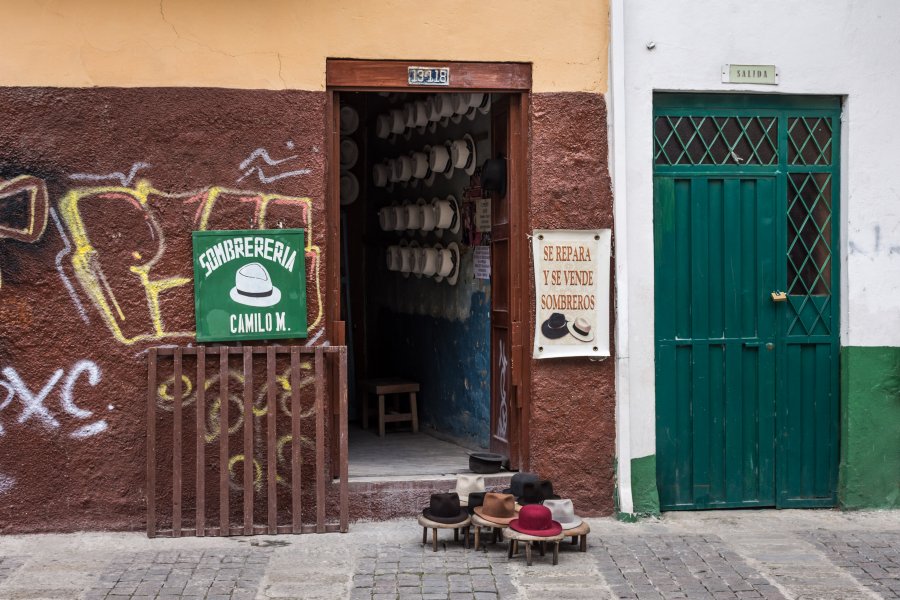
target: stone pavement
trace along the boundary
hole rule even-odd
[[[421,530],[413,520],[352,524],[350,534],[216,538],[148,539],[140,533],[97,533],[0,537],[0,599],[135,599],[139,598],[252,599],[280,598],[378,600],[386,599],[547,600],[627,598],[740,599],[855,599],[900,598],[900,512],[774,511],[747,510],[668,514],[631,525],[610,519],[592,519],[587,553],[564,543],[558,567],[536,553],[533,566],[527,567],[522,556],[508,561],[504,542],[476,552],[452,541],[452,533],[441,531],[439,552],[421,544]]]

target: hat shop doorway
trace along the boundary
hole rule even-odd
[[[528,379],[523,353],[523,319],[528,309],[527,189],[528,124],[531,66],[526,64],[329,59],[327,63],[328,177],[326,276],[328,280],[330,341],[349,347],[349,474],[351,483],[433,479],[468,471],[470,451],[489,451],[508,456],[510,469],[528,468]]]

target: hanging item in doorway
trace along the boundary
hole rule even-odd
[[[533,354],[534,358],[548,358],[574,356],[609,356],[609,288],[611,231],[607,229],[582,231],[564,230],[535,230],[532,239],[535,274],[536,321]]]
[[[454,140],[451,144],[451,156],[454,167],[465,171],[467,175],[471,176],[474,174],[477,160],[475,142],[471,135],[467,133],[460,140]]]
[[[452,178],[454,170],[454,166],[451,158],[451,154],[449,146],[449,142],[442,144],[436,144],[431,147],[430,156],[430,165],[432,170],[438,173],[442,173],[448,179]]]
[[[348,171],[342,171],[340,178],[340,205],[348,205],[353,203],[358,198],[359,192],[359,184],[355,175]]]
[[[340,133],[343,135],[350,135],[356,132],[359,125],[359,114],[353,107],[347,106],[343,106],[340,110]]]

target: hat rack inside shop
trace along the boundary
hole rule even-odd
[[[476,171],[489,156],[491,95],[487,93],[381,93],[384,108],[365,117],[368,132],[361,132],[361,118],[356,109],[346,105],[341,108],[341,137],[340,151],[341,175],[340,196],[342,205],[351,205],[360,195],[362,186],[368,188],[375,202],[368,201],[366,211],[374,211],[383,242],[381,249],[383,267],[395,277],[425,279],[437,284],[457,285],[466,255],[474,246],[489,244],[490,220],[477,213],[489,209],[474,202],[482,195]],[[367,172],[362,174],[359,137],[369,135]]]

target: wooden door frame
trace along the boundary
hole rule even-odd
[[[509,193],[522,200],[510,208],[510,298],[511,338],[510,361],[514,407],[519,410],[517,438],[510,441],[510,460],[514,467],[525,469],[529,468],[530,374],[530,359],[525,353],[532,298],[530,279],[529,251],[526,237],[530,202],[528,181],[530,150],[530,99],[532,83],[532,64],[526,63],[463,62],[418,60],[365,60],[329,58],[326,62],[326,134],[325,138],[326,166],[326,224],[339,223],[340,215],[339,123],[338,96],[341,92],[438,92],[467,91],[511,93],[510,122],[511,146],[508,161]],[[340,319],[341,302],[340,289],[340,227],[326,227],[325,273],[326,283],[325,329],[327,340],[342,346],[345,342],[345,325]],[[431,88],[408,86],[407,66],[448,67],[450,71],[450,85]]]

